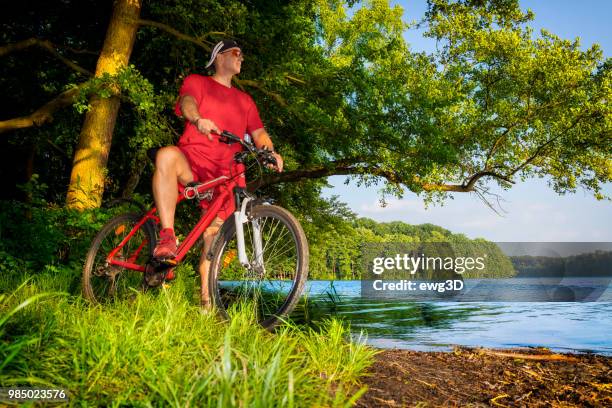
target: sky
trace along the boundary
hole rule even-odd
[[[425,207],[421,198],[409,192],[401,199],[387,199],[388,205],[384,208],[379,205],[379,187],[358,187],[353,180],[346,186],[344,176],[328,177],[328,182],[332,187],[324,189],[323,196],[338,195],[358,216],[371,218],[377,221],[401,221],[411,224],[431,223],[472,238],[482,237],[497,242],[612,242],[612,201],[596,201],[590,194],[580,189],[574,194],[560,196],[547,186],[546,180],[536,179],[516,184],[511,190],[505,191],[498,189],[493,191],[501,195],[504,201],[500,204],[504,211],[499,215],[486,207],[475,195],[468,193],[457,193],[442,205]],[[530,8],[535,14],[535,20],[529,24],[537,33],[542,27],[566,39],[581,38],[582,47],[586,48],[593,43],[598,42],[606,56],[612,56],[612,27],[609,23],[609,18],[612,14],[612,0],[520,0],[522,9]],[[392,1],[403,7],[405,21],[419,20],[425,12],[426,0]],[[432,51],[435,45],[432,40],[423,38],[419,31],[409,30],[404,37],[415,51]],[[612,197],[612,183],[605,187],[606,193]]]

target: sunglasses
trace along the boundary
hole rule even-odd
[[[230,49],[232,50],[225,51],[220,54],[223,54],[230,53],[235,57],[240,58],[244,58],[244,55],[241,50],[237,49]]]

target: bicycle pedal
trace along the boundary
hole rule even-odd
[[[160,268],[170,267],[173,267],[177,265],[178,263],[176,259],[174,258],[165,258],[167,259],[162,259],[158,260]]]
[[[175,278],[174,270],[173,268],[177,265],[177,261],[174,259],[170,259],[162,260],[152,259],[148,264],[145,271],[144,276],[144,281],[148,287],[156,287],[161,285],[167,280],[169,281]]]

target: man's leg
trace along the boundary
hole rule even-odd
[[[161,224],[160,240],[154,252],[154,256],[161,258],[171,257],[175,255],[176,247],[176,240],[174,237],[174,217],[178,192],[177,181],[184,185],[194,180],[189,164],[185,156],[176,146],[169,146],[160,149],[157,153],[155,171],[153,177],[153,193],[157,209]]]
[[[206,258],[215,237],[219,231],[224,221],[220,217],[216,217],[211,224],[205,231],[203,235],[204,246],[200,262],[199,269],[201,280],[201,306],[207,309],[211,307],[211,302],[208,289],[208,279],[210,268],[210,261]]]

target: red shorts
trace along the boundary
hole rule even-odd
[[[191,169],[195,182],[203,183],[224,175],[231,178],[240,173],[243,166],[238,165],[234,162],[233,158],[229,161],[212,161],[204,152],[184,147],[178,147],[186,157]],[[221,207],[217,215],[221,220],[225,220],[235,211],[235,205],[233,196],[231,196]],[[239,187],[246,187],[246,180],[243,172],[235,179]],[[203,200],[199,202],[203,209],[207,210],[211,202]],[[213,192],[213,201],[219,193],[219,186]]]

